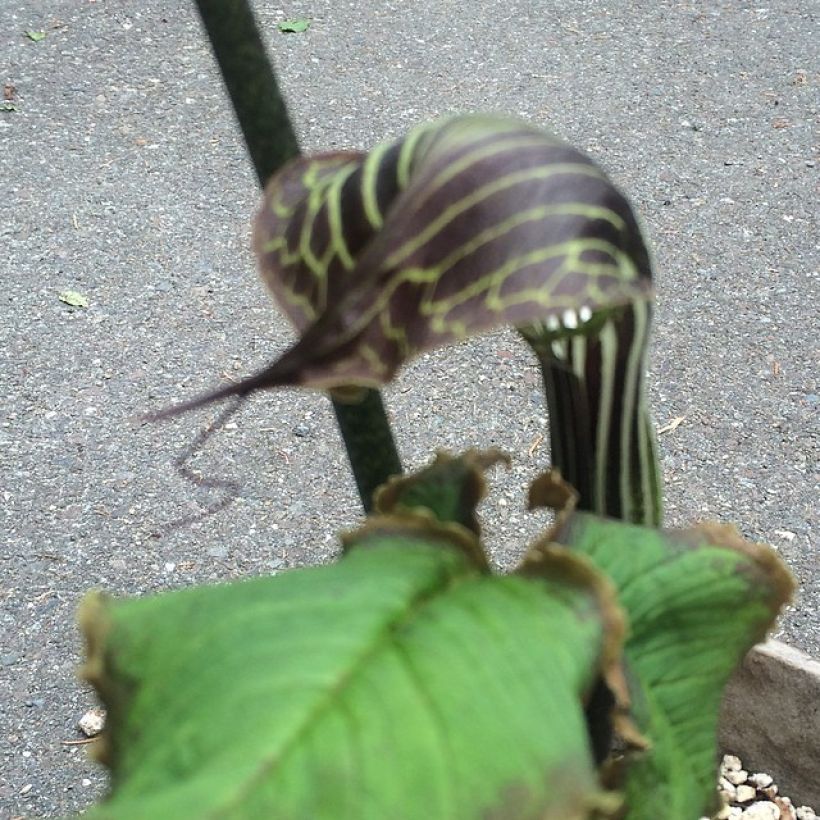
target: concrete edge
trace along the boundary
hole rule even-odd
[[[723,753],[737,754],[749,772],[766,772],[772,776],[781,793],[790,797],[796,806],[808,805],[817,810],[820,806],[820,663],[804,653],[776,640],[769,640],[750,651],[726,688],[719,721],[718,742]]]

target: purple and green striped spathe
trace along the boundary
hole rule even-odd
[[[550,415],[553,462],[581,491],[581,508],[645,523],[659,523],[660,500],[654,446],[644,400],[644,362],[650,315],[651,273],[648,254],[629,203],[591,160],[573,148],[525,123],[502,117],[468,115],[418,127],[401,140],[380,145],[368,153],[339,152],[294,159],[269,182],[254,228],[254,245],[263,279],[301,338],[277,360],[250,378],[184,406],[191,407],[227,396],[290,384],[328,389],[352,386],[375,387],[390,380],[405,361],[416,355],[503,325],[518,327],[536,351],[543,366]]]
[[[263,277],[281,307],[304,337],[266,376],[274,382],[329,387],[352,383],[373,386],[389,381],[408,357],[508,323],[517,326],[552,320],[568,325],[600,310],[648,298],[650,265],[628,203],[589,159],[562,143],[520,122],[498,118],[469,116],[418,128],[402,141],[378,147],[368,154],[331,154],[294,161],[271,182],[256,223],[254,241]]]

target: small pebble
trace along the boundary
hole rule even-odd
[[[733,755],[724,755],[721,766],[722,773],[729,771],[742,769],[742,764],[739,758]]]
[[[293,434],[298,437],[306,437],[310,434],[310,429],[307,425],[303,424],[297,424],[293,429]]]
[[[740,816],[746,820],[780,820],[780,811],[775,804],[767,801],[760,801],[753,804],[744,810]]]
[[[104,728],[106,714],[104,709],[98,708],[93,708],[85,713],[78,722],[78,728],[88,737],[93,737],[99,734]]]
[[[726,783],[726,787],[721,786],[719,789],[719,794],[726,803],[733,803],[737,798],[736,787],[731,784]]]
[[[756,790],[753,786],[742,784],[736,788],[736,801],[739,803],[746,803],[755,799],[756,795]]]
[[[773,779],[770,775],[763,773],[754,773],[748,777],[747,782],[759,789],[764,789],[772,785]]]
[[[779,795],[778,787],[771,776],[763,772],[757,772],[750,775],[743,767],[739,758],[733,755],[725,755],[721,762],[717,786],[717,791],[728,804],[710,820],[820,820],[813,808],[806,806],[795,809],[790,798]]]

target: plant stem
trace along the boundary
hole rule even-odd
[[[298,142],[271,64],[268,58],[252,12],[246,0],[197,0],[198,8],[221,72],[261,186],[283,165],[300,154]]]
[[[288,112],[251,9],[247,0],[197,0],[197,6],[223,77],[259,181],[262,187],[280,167],[301,153]],[[403,471],[379,391],[367,390],[362,401],[352,405],[333,402],[337,419],[365,512],[371,511],[373,491],[390,476]]]
[[[379,391],[367,389],[361,401],[355,404],[347,404],[337,401],[333,402],[336,418],[343,436],[357,487],[365,512],[369,513],[372,508],[373,492],[391,476],[402,473],[402,467]]]

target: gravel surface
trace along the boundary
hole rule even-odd
[[[148,427],[133,422],[136,412],[159,407],[260,367],[290,342],[289,331],[257,281],[249,248],[249,221],[258,200],[253,175],[192,4],[163,0],[0,0],[0,77],[14,111],[0,111],[2,282],[0,325],[0,449],[3,538],[0,557],[0,816],[47,816],[80,810],[101,792],[105,781],[81,747],[61,743],[78,737],[76,721],[95,702],[73,677],[80,650],[73,614],[83,590],[98,585],[120,594],[140,594],[329,560],[337,551],[336,531],[356,523],[359,509],[327,400],[319,394],[284,392],[255,397],[197,461],[202,472],[241,481],[242,496],[227,512],[157,540],[150,533],[211,499],[177,477],[169,463],[214,411]],[[258,7],[305,148],[363,147],[447,112],[487,109],[519,113],[587,149],[632,197],[655,250],[659,305],[651,372],[652,405],[659,425],[684,418],[661,442],[670,524],[708,518],[740,522],[744,535],[775,545],[800,581],[800,599],[783,620],[781,638],[817,656],[820,652],[820,574],[817,563],[818,417],[817,89],[816,20],[802,3],[524,1],[298,2]],[[536,525],[523,514],[523,487],[546,462],[544,407],[535,363],[512,333],[502,332],[413,363],[386,393],[405,462],[416,467],[437,447],[501,446],[514,456],[514,467],[494,480],[489,534],[499,563],[511,563]],[[309,32],[285,35],[275,31],[278,20],[312,16]],[[57,297],[70,289],[87,297],[88,307],[71,307]]]

